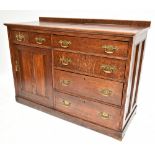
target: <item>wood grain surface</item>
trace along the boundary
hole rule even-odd
[[[40,17],[38,22],[16,23],[7,23],[9,43],[13,75],[14,79],[16,100],[19,102],[29,106],[51,114],[61,118],[92,129],[99,132],[103,133],[118,139],[122,139],[130,122],[134,115],[137,107],[137,101],[138,89],[140,77],[147,33],[151,23],[150,21],[111,20],[105,19],[90,19],[58,18]]]

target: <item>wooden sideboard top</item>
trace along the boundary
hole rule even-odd
[[[102,33],[110,35],[110,34],[121,35],[133,36],[144,31],[148,31],[147,30],[150,26],[151,22],[149,21],[138,21],[120,20],[100,19],[88,19],[68,18],[57,18],[45,17],[41,17],[40,16],[39,21],[30,22],[18,23],[6,23],[5,25],[14,27],[18,26],[18,28],[26,28],[39,29],[57,31],[65,31],[72,32],[91,33],[100,34]]]

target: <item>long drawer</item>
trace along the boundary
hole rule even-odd
[[[92,77],[81,75],[73,73],[58,70],[54,70],[54,88],[61,91],[66,92],[68,92],[77,95],[88,97],[93,99],[98,100],[105,102],[111,103],[115,105],[119,105],[120,107],[121,103],[122,95],[123,83],[116,82]]]
[[[64,69],[68,69],[74,71],[72,72],[77,71],[88,74],[93,75],[102,76],[100,77],[105,77],[118,80],[122,80],[124,79],[125,65],[125,61],[121,60],[111,59],[97,56],[93,56],[82,54],[69,52],[61,51],[54,50],[54,66],[57,67]]]
[[[120,116],[121,110],[117,108],[95,102],[90,101],[79,98],[69,95],[61,93],[55,92],[55,109],[63,112],[76,117],[92,122],[96,124],[110,128],[115,130],[119,130],[120,128],[120,124],[121,114]]]
[[[75,37],[69,36],[53,35],[53,44],[54,48],[58,48],[67,49],[71,50],[84,52],[89,53],[94,53],[104,55],[120,57],[127,57],[128,47],[128,42],[115,41],[109,40],[105,40],[90,38]]]

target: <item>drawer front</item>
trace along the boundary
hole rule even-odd
[[[92,75],[100,76],[105,77],[112,79],[123,80],[124,78],[125,65],[125,61],[121,60],[112,59],[95,56],[91,56],[77,53],[67,52],[54,50],[54,63],[55,67],[63,68],[68,69],[74,71],[80,72]]]
[[[102,104],[99,103],[86,100],[72,96],[61,93],[55,92],[55,108],[60,111],[68,114],[94,123],[103,126],[116,130],[119,130],[120,120],[120,109],[112,107]]]
[[[105,102],[111,103],[115,105],[119,105],[120,107],[121,103],[122,95],[123,83],[116,82],[92,77],[81,75],[73,73],[58,70],[54,70],[54,88],[56,88],[56,89],[64,92],[68,92],[76,95],[85,96],[93,99],[98,100]]]
[[[22,43],[20,44],[24,43],[28,43],[29,38],[28,33],[29,32],[17,31],[12,31],[12,35],[13,41],[19,44]]]
[[[129,42],[114,41],[108,40],[104,40],[88,38],[73,37],[69,36],[64,36],[54,35],[53,38],[53,46],[56,48],[68,49],[78,51],[89,53],[93,53],[106,55],[122,57],[127,57],[128,43]]]
[[[22,43],[20,44],[28,43],[33,45],[46,46],[50,46],[51,48],[51,36],[50,34],[42,33],[29,32],[19,31],[12,31],[13,41],[19,44]]]
[[[50,34],[38,33],[30,33],[29,35],[30,41],[29,39],[30,43],[38,45],[47,46],[51,46],[51,35]]]

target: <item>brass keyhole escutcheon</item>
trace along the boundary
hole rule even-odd
[[[86,101],[84,100],[82,100],[82,103],[86,103]]]

